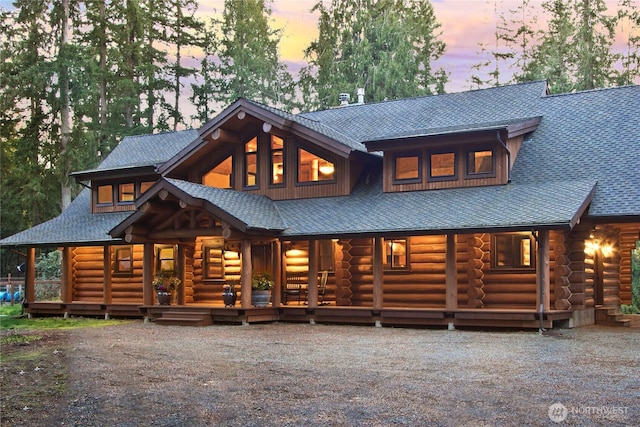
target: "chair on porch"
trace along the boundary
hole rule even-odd
[[[328,302],[324,302],[325,292],[326,292],[326,288],[328,277],[328,271],[322,271],[320,277],[318,284],[318,305],[324,305],[328,304]]]
[[[306,276],[297,274],[288,274],[286,278],[286,282],[282,290],[282,302],[285,306],[288,303],[290,296],[297,296],[299,306],[304,297],[305,302],[306,300]]]

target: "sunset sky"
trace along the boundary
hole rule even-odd
[[[479,63],[479,42],[493,43],[495,24],[494,1],[480,0],[433,0],[432,3],[438,20],[442,26],[442,38],[447,46],[445,54],[438,64],[450,73],[450,81],[446,88],[449,93],[469,89],[469,80],[472,65]],[[317,0],[275,0],[272,4],[272,16],[276,26],[284,29],[284,36],[280,45],[282,59],[288,63],[291,72],[295,75],[303,63],[303,51],[317,35],[317,14],[309,12]],[[222,13],[224,6],[224,0],[199,0],[198,15],[203,16]],[[522,2],[519,0],[499,0],[505,9],[514,9]],[[609,13],[616,9],[617,0],[608,0]],[[538,9],[543,1],[533,0],[531,4]],[[620,41],[616,49],[622,49],[624,43]],[[329,4],[331,0],[325,0],[325,5]],[[508,73],[506,69],[501,72]]]

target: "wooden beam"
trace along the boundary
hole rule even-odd
[[[145,242],[143,248],[143,305],[153,305],[153,297],[154,299],[152,283],[154,271],[155,257],[155,248],[154,244],[150,242]]]
[[[374,238],[373,257],[373,309],[383,309],[383,285],[384,287],[383,278],[383,239],[379,237]]]
[[[112,285],[111,262],[111,247],[108,245],[104,245],[103,248],[103,300],[104,304],[111,304],[112,300]],[[133,264],[133,252],[131,261]]]
[[[241,308],[247,308],[251,307],[251,287],[252,273],[251,250],[251,241],[247,239],[243,239],[241,242],[241,251],[242,255],[241,264]]]
[[[181,238],[194,238],[198,236],[218,236],[223,237],[224,230],[220,227],[209,228],[205,228],[197,227],[199,228],[187,229],[167,229],[150,232],[146,237],[151,240],[157,240]],[[228,238],[243,238],[247,236],[238,231],[233,229],[228,229]]]
[[[543,311],[548,311],[550,308],[550,276],[549,265],[550,267],[549,253],[550,249],[549,244],[549,230],[538,230],[537,247],[537,266],[536,270],[537,292],[537,296],[538,306],[541,306]]]
[[[30,247],[27,249],[26,262],[25,283],[25,299],[27,303],[35,302],[35,247]]]
[[[447,310],[453,310],[457,309],[458,302],[457,291],[457,277],[456,254],[456,234],[448,233],[446,237],[447,238],[446,243],[446,306]]]
[[[186,275],[185,271],[186,263],[186,252],[184,244],[179,244],[177,252],[178,272],[178,277],[181,281],[181,284],[176,291],[177,293],[177,305],[184,305],[185,295],[185,283]]]
[[[73,297],[72,274],[71,275],[72,270],[71,251],[69,247],[65,247],[60,251],[62,252],[61,275],[61,298],[63,303],[68,303],[72,302]]]
[[[319,243],[317,239],[312,239],[309,241],[308,264],[308,286],[307,291],[308,307],[311,309],[318,307],[318,255]]]
[[[241,120],[245,119],[246,115],[246,112],[242,111],[240,111],[237,113],[237,117],[240,121]]]
[[[166,200],[170,194],[166,189],[163,189],[159,191],[158,195],[161,200]]]
[[[215,141],[223,141],[227,142],[236,143],[240,142],[239,135],[230,131],[220,128],[215,129],[210,135],[211,139]]]
[[[281,243],[279,240],[275,240],[272,244],[273,276],[275,281],[275,285],[274,289],[272,293],[272,303],[274,307],[280,306],[281,302],[281,298],[282,292],[281,292],[283,280],[282,275],[282,266],[287,264],[282,263],[283,253]]]
[[[272,124],[267,122],[264,122],[262,126],[262,129],[264,133],[270,133],[270,132],[272,128]]]

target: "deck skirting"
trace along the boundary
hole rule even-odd
[[[245,324],[271,322],[297,322],[364,325],[417,327],[487,327],[532,328],[574,327],[574,312],[569,310],[556,310],[543,312],[541,321],[539,311],[523,309],[458,309],[454,310],[409,308],[391,308],[375,309],[371,307],[341,306],[321,306],[313,308],[305,306],[255,307],[244,308],[203,305],[156,305],[81,303],[42,302],[25,304],[25,311],[32,316],[59,316],[63,315],[138,318],[143,318],[163,324],[185,325],[190,324],[203,326],[214,324]]]

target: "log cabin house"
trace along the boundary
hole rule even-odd
[[[368,104],[358,103],[321,111],[291,114],[240,98],[199,130],[126,137],[97,168],[72,174],[85,188],[60,216],[0,241],[1,246],[27,247],[26,310],[30,315],[75,315],[138,316],[164,323],[195,324],[289,321],[449,327],[482,326],[531,327],[577,326],[595,323],[598,310],[613,310],[631,300],[631,253],[640,235],[640,85],[551,96],[544,81],[488,89]],[[61,301],[36,301],[34,295],[34,262],[36,248],[56,246],[63,252]],[[152,286],[153,277],[168,269],[182,281],[172,306],[158,306]],[[251,278],[254,272],[270,272],[276,280],[269,307],[251,306]],[[306,291],[303,299],[282,299],[290,277],[304,277]],[[234,308],[222,304],[223,285],[238,280],[240,296]],[[318,295],[318,276],[327,271],[326,291]]]

